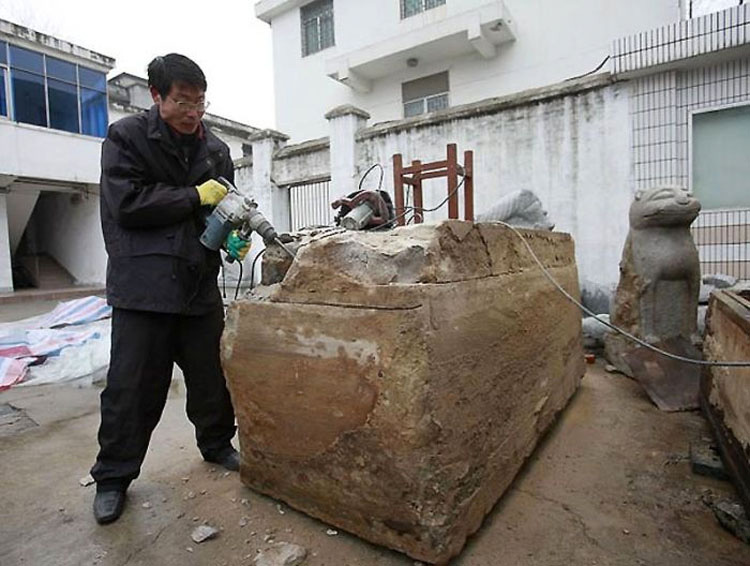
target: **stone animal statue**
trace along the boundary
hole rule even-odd
[[[476,217],[476,222],[485,222],[502,221],[513,226],[543,230],[554,230],[554,224],[550,219],[539,198],[531,190],[518,190],[502,197],[499,201],[488,210]]]
[[[697,331],[697,314],[700,285],[700,269],[698,253],[690,232],[689,227],[700,211],[700,203],[684,188],[676,186],[659,186],[637,192],[629,211],[630,229],[623,251],[620,267],[620,280],[616,293],[612,323],[651,343],[663,342],[672,338],[683,338],[695,344],[700,340]],[[633,345],[620,336],[611,334],[607,338],[607,353],[610,361],[622,369],[616,358]]]

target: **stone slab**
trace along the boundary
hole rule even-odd
[[[329,237],[303,247],[280,285],[231,305],[222,344],[222,357],[238,420],[242,458],[241,479],[247,485],[337,527],[425,562],[444,563],[461,551],[468,536],[475,532],[578,386],[584,372],[580,314],[543,276],[514,234],[498,225],[450,221],[395,230],[387,234],[346,233]],[[558,233],[523,231],[524,237],[569,293],[579,296],[572,238]]]

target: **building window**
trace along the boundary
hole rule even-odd
[[[44,79],[44,66],[43,55],[38,53],[11,45],[9,49],[10,70],[14,115],[14,119],[20,122],[43,126],[47,126],[47,120]]]
[[[302,7],[300,11],[301,15],[302,55],[305,56],[315,53],[335,45],[333,5],[333,0],[318,0]]]
[[[106,75],[101,72],[0,41],[0,114],[16,121],[70,132],[102,137],[106,135],[108,118],[107,113]]]
[[[0,116],[8,117],[7,90],[7,43],[0,41]]]
[[[79,67],[80,96],[81,110],[82,133],[100,137],[105,137],[107,129],[107,110],[106,79],[105,75],[83,67]]]
[[[411,117],[447,108],[449,107],[449,82],[448,71],[407,82],[402,84],[402,98],[405,118]]]
[[[49,107],[50,127],[75,133],[79,133],[78,105],[76,68],[73,64],[47,56],[47,72]]]
[[[8,116],[7,104],[6,85],[6,72],[4,68],[0,67],[0,116]]]
[[[750,153],[750,105],[693,114],[692,127],[692,186],[694,194],[701,202],[704,210],[733,208],[750,206],[750,161],[747,157]]]
[[[403,19],[434,8],[441,5],[445,5],[446,0],[401,0],[401,18]]]

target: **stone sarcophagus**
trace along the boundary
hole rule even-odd
[[[241,478],[245,484],[339,528],[427,562],[443,563],[455,556],[501,496],[539,440],[575,392],[584,373],[580,314],[544,277],[517,236],[500,225],[446,220],[438,225],[419,225],[382,233],[349,232],[321,238],[301,247],[283,281],[231,305],[222,344],[222,359],[237,415],[242,457]],[[573,296],[579,295],[573,241],[568,234],[522,230],[524,236],[549,271]]]

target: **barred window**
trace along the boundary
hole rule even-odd
[[[335,45],[333,4],[333,0],[318,0],[302,7],[300,11],[301,17],[302,55],[303,57],[320,51]]]
[[[447,0],[401,0],[401,18],[403,19],[425,11],[445,4]]]
[[[449,107],[449,82],[448,71],[410,81],[402,84],[402,96],[404,112],[404,117],[407,118],[444,109]]]

